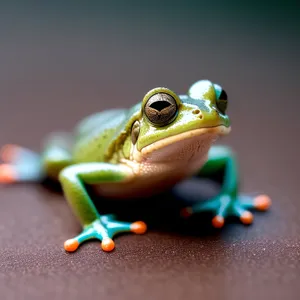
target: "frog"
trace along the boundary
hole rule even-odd
[[[58,182],[62,189],[63,194],[73,213],[82,226],[82,231],[64,242],[65,252],[75,252],[82,243],[92,240],[99,240],[102,250],[108,252],[115,249],[114,236],[120,233],[144,234],[147,230],[147,224],[141,220],[130,222],[119,221],[115,214],[101,214],[97,209],[87,188],[92,189],[100,199],[140,199],[161,193],[192,177],[212,177],[220,170],[224,174],[219,193],[211,198],[184,206],[178,213],[183,219],[204,212],[212,213],[211,225],[218,229],[223,227],[228,216],[238,218],[242,224],[249,225],[253,222],[252,210],[267,211],[271,205],[271,199],[267,194],[251,195],[239,193],[239,181],[237,155],[230,147],[216,143],[218,139],[231,133],[231,122],[226,112],[228,107],[228,94],[222,86],[207,79],[202,79],[193,83],[185,94],[180,94],[166,87],[156,87],[148,91],[141,100],[129,108],[115,108],[94,113],[80,120],[72,132],[53,133],[46,137],[39,153],[15,144],[5,144],[0,153],[1,162],[0,169],[0,184],[10,184],[20,182],[37,182],[45,178],[50,178]]]

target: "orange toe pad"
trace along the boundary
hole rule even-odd
[[[79,246],[79,242],[75,239],[70,239],[66,241],[65,241],[64,245],[64,249],[69,252],[73,252],[76,251]]]
[[[254,200],[254,205],[257,210],[264,211],[268,210],[271,205],[271,200],[269,196],[265,195],[258,195]]]
[[[218,228],[222,228],[224,224],[224,222],[225,222],[223,217],[221,216],[216,216],[212,219],[212,223],[213,227]]]
[[[16,181],[16,173],[13,167],[7,164],[4,164],[0,165],[0,183],[11,183]]]
[[[132,223],[130,227],[131,231],[137,234],[141,234],[145,233],[147,229],[147,225],[143,222],[142,221],[138,221],[133,223]]]
[[[101,246],[102,250],[107,251],[105,252],[109,252],[111,251],[115,248],[115,244],[113,240],[109,238],[106,238],[102,240]]]
[[[253,214],[251,212],[247,211],[246,211],[241,215],[240,219],[243,224],[247,225],[252,224],[253,220]]]

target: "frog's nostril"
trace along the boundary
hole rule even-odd
[[[203,117],[203,116],[200,110],[198,109],[194,109],[192,112],[193,114],[198,115],[198,118],[202,119]]]

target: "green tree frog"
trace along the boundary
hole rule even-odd
[[[238,194],[238,181],[236,157],[228,147],[213,144],[218,137],[226,135],[230,132],[230,120],[226,113],[228,99],[225,90],[219,85],[208,80],[200,80],[193,84],[185,95],[179,95],[167,88],[160,87],[150,90],[141,101],[129,109],[113,109],[97,113],[87,117],[79,123],[72,134],[51,135],[46,141],[41,155],[17,145],[5,145],[1,151],[0,184],[24,181],[38,181],[47,176],[60,182],[64,195],[74,214],[82,225],[82,232],[77,236],[67,240],[64,244],[64,249],[68,252],[74,252],[82,242],[92,239],[101,240],[101,246],[104,251],[112,251],[115,246],[113,236],[121,232],[133,232],[142,235],[146,230],[146,224],[140,220],[132,223],[118,221],[114,215],[100,215],[87,191],[87,186],[91,187],[99,196],[109,198],[130,198],[148,196],[170,189],[178,183],[192,176],[210,176],[219,171],[224,170],[224,178],[220,192],[216,197],[195,204],[182,210],[180,215],[187,217],[195,213],[209,211],[213,213],[212,226],[221,229],[227,216],[236,216],[245,224],[252,224],[253,216],[250,209],[267,210],[272,202],[267,195],[251,196]]]

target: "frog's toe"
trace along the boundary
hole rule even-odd
[[[101,243],[101,247],[103,251],[107,252],[111,252],[113,249],[114,251],[115,245],[114,241],[110,238],[106,237],[108,238],[103,239]]]
[[[0,153],[0,159],[4,162],[13,164],[17,164],[27,162],[39,161],[39,155],[36,153],[26,148],[17,145],[11,144],[6,144],[1,148]]]
[[[1,164],[0,167],[0,184],[7,184],[16,182],[18,177],[16,169],[11,165],[7,164]]]
[[[140,221],[135,221],[137,222],[132,223],[130,226],[131,231],[137,234],[144,234],[147,230],[147,226],[144,222]]]
[[[239,217],[240,221],[245,225],[249,225],[253,223],[253,220],[254,218],[252,213],[244,208],[243,209],[243,205],[241,202],[237,201],[234,206],[233,212],[232,215]]]
[[[270,197],[266,195],[262,194],[255,197],[253,197],[246,195],[240,195],[238,201],[238,202],[242,208],[249,210],[253,210],[264,211],[268,210],[271,206],[272,203]]]
[[[40,165],[41,164],[8,164],[4,163],[6,164],[0,164],[0,184],[9,184],[19,182],[33,182],[40,181],[43,177],[43,171]]]
[[[64,245],[64,249],[68,252],[72,252],[76,251],[80,244],[76,238],[71,238],[73,239],[67,239],[69,240],[65,241]]]
[[[212,226],[216,228],[221,228],[223,227],[225,222],[225,218],[223,216],[217,215],[212,219]]]
[[[254,218],[252,213],[248,211],[244,211],[240,216],[240,219],[243,224],[248,225],[252,224],[253,222],[253,220]]]
[[[260,195],[256,197],[255,197],[253,201],[253,204],[254,208],[260,211],[265,211],[269,209],[271,205],[271,200],[269,196],[265,195]]]
[[[261,195],[254,197],[247,195],[239,195],[235,201],[233,206],[232,213],[230,214],[237,216],[243,224],[248,225],[252,224],[253,222],[254,217],[250,210],[252,210],[265,211],[269,209],[271,205],[271,200],[269,196],[265,195]]]

